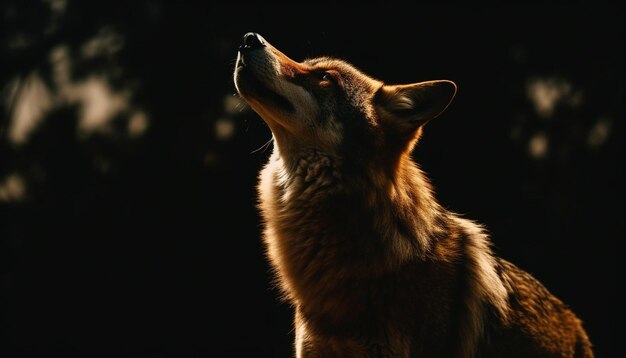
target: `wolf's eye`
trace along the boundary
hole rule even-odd
[[[335,79],[332,74],[329,73],[329,71],[326,71],[320,74],[320,85],[327,86],[328,86],[332,85],[335,81]]]

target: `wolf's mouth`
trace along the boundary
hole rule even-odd
[[[259,80],[253,72],[245,64],[243,60],[238,65],[238,86],[243,97],[250,97],[264,104],[276,107],[289,112],[293,112],[295,111],[294,107],[289,100],[269,88]]]

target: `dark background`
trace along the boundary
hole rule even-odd
[[[410,6],[397,4],[346,6],[320,4],[268,6],[239,3],[209,5],[201,2],[56,0],[41,2],[15,0],[0,2],[0,263],[0,355],[72,353],[82,356],[248,356],[286,357],[292,353],[291,307],[278,301],[259,236],[260,224],[255,207],[256,175],[271,150],[260,150],[271,134],[259,118],[235,98],[232,74],[239,38],[248,31],[256,31],[294,59],[323,55],[341,56],[371,75],[391,83],[450,78],[460,87],[456,98],[445,114],[429,124],[415,156],[434,183],[440,201],[448,208],[486,225],[492,235],[496,252],[536,276],[582,318],[599,357],[611,356],[616,315],[617,258],[624,235],[622,175],[624,128],[624,12],[613,6],[581,3],[501,6]]]

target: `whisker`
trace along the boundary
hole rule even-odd
[[[270,145],[273,141],[274,138],[272,136],[267,142],[257,149],[251,152],[250,154],[253,154],[258,152],[262,150],[264,152],[268,149]]]
[[[241,100],[235,105],[235,111],[242,113],[242,112],[250,107],[249,105],[243,98],[239,93],[234,93],[233,96],[236,97]]]

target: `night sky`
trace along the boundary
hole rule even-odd
[[[342,6],[333,3],[271,6],[234,2],[210,5],[206,2],[53,0],[44,2],[4,0],[0,8],[0,356],[148,356],[152,357],[221,356],[289,357],[292,353],[292,312],[288,304],[280,301],[260,240],[260,220],[255,206],[257,174],[271,151],[269,128],[235,94],[232,74],[239,40],[248,31],[256,31],[294,60],[324,55],[340,57],[386,83],[406,83],[438,79],[454,80],[460,89],[445,114],[428,123],[413,156],[432,181],[440,202],[447,208],[485,225],[492,237],[496,253],[532,274],[581,317],[599,358],[613,355],[618,260],[624,237],[623,157],[624,125],[624,12],[613,5],[570,4],[427,6],[393,4]]]

